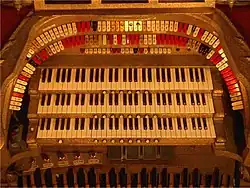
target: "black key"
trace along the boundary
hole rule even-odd
[[[191,82],[195,82],[194,81],[193,69],[191,68],[189,68],[190,80]]]
[[[200,105],[200,98],[198,93],[196,93],[196,97],[197,105]]]
[[[118,105],[118,100],[119,94],[117,93],[115,93],[115,105]]]
[[[76,94],[75,101],[75,105],[77,105],[78,107],[79,103],[79,94]]]
[[[200,81],[199,77],[198,68],[195,68],[195,72],[196,82],[199,82]]]
[[[197,130],[196,129],[195,119],[193,118],[191,118],[192,126],[193,130]]]
[[[127,118],[122,119],[124,120],[123,123],[124,123],[123,126],[124,130],[127,130],[128,126],[127,128]]]
[[[125,188],[127,184],[127,175],[125,171],[125,168],[122,168],[119,173],[119,181],[120,187],[124,187]]]
[[[161,175],[162,179],[161,177],[161,183],[162,187],[168,187],[169,183],[168,182],[168,177],[167,173],[168,175],[167,170],[168,169],[164,168],[161,173]]]
[[[128,93],[129,105],[132,105],[132,94],[130,93],[129,95]]]
[[[104,82],[104,75],[105,69],[103,68],[101,68],[101,82]]]
[[[115,130],[119,130],[119,118],[115,118]]]
[[[85,76],[86,70],[84,69],[82,69],[81,80],[81,82],[85,82]]]
[[[169,129],[172,130],[173,130],[172,118],[167,119],[169,120],[168,124],[169,122]]]
[[[152,105],[152,93],[147,94],[149,95],[149,105]]]
[[[84,130],[85,122],[85,118],[81,118],[81,125],[80,129],[83,130]]]
[[[70,82],[71,80],[71,69],[68,69],[67,82]]]
[[[89,94],[90,95],[89,104],[89,105],[93,105],[93,102],[94,98],[93,94]]]
[[[162,82],[166,82],[166,78],[165,69],[163,68],[161,68]]]
[[[48,82],[51,82],[52,74],[52,69],[48,69]]]
[[[201,95],[202,100],[202,104],[205,105],[206,105],[206,103],[205,94],[203,92]]]
[[[185,82],[186,81],[184,68],[181,68],[181,72],[182,82]]]
[[[135,130],[136,130],[140,129],[138,127],[139,118],[135,118]]]
[[[166,94],[164,93],[162,93],[162,97],[163,105],[166,105],[167,104],[166,99]]]
[[[150,182],[153,188],[154,187],[158,187],[158,177],[160,176],[158,176],[156,168],[153,168],[151,172],[150,173]]]
[[[94,69],[92,67],[90,70],[90,77],[89,78],[90,82],[93,82],[94,78],[93,79],[94,75]]]
[[[98,130],[99,128],[98,129],[99,125],[99,118],[95,118],[95,130]]]
[[[167,119],[165,118],[163,118],[163,126],[164,130],[167,130]]]
[[[101,105],[104,105],[104,94],[101,94]]]
[[[148,176],[147,172],[145,168],[143,168],[141,172],[141,187],[148,187]]]
[[[109,82],[112,82],[113,78],[113,69],[111,67],[109,70]]]
[[[48,118],[47,123],[46,130],[50,130],[51,120],[52,119]]]
[[[65,120],[63,117],[61,120],[61,123],[60,130],[64,130]]]
[[[44,130],[45,126],[45,120],[46,119],[42,118],[41,123],[40,130]]]
[[[62,77],[61,81],[64,82],[65,82],[66,78],[66,69],[62,69]]]
[[[156,95],[157,103],[157,105],[161,105],[160,102],[160,94],[158,92]]]
[[[204,69],[202,68],[200,68],[201,77],[201,81],[204,82],[205,82],[205,78]]]
[[[66,130],[70,130],[70,120],[72,119],[68,118],[67,119]]]
[[[180,181],[180,174],[178,173],[176,174],[175,172],[174,177],[174,187],[179,187]]]
[[[93,130],[93,118],[90,118],[89,125],[89,129],[92,130]]]
[[[188,187],[188,169],[186,168],[185,167],[182,173],[183,175],[183,182],[182,183],[183,187]]]
[[[181,122],[180,118],[177,118],[177,122],[178,130],[182,130]]]
[[[42,94],[41,106],[44,106],[45,104],[45,102],[46,94]]]
[[[76,69],[75,82],[79,82],[80,73],[80,69]]]
[[[95,82],[99,82],[99,69],[95,69]]]
[[[177,105],[180,105],[180,94],[178,93],[176,93],[176,97]]]
[[[195,187],[199,187],[200,183],[200,177],[197,167],[195,170],[194,168],[193,177],[193,186]],[[216,187],[218,187],[217,185]]]
[[[60,82],[60,77],[61,69],[57,69],[56,80],[56,82]]]
[[[60,98],[60,94],[56,94],[56,98],[55,105],[58,106],[59,104]]]
[[[204,129],[205,130],[207,130],[208,129],[207,124],[206,118],[202,118]]]
[[[146,94],[144,92],[143,94],[143,105],[147,105],[146,98]]]
[[[151,82],[152,82],[152,72],[151,68],[148,68],[148,81]]]
[[[126,105],[127,105],[127,96],[124,92],[123,94],[123,104]]]
[[[109,118],[109,129],[112,130],[113,128],[113,118]]]
[[[133,130],[133,119],[131,118],[129,118],[129,130]]]
[[[149,118],[149,129],[152,130],[153,130],[153,122],[152,118]]]
[[[95,94],[95,105],[98,105],[99,101],[99,94]]]
[[[75,130],[78,130],[79,128],[79,118],[76,118],[75,121]]]
[[[201,122],[200,118],[197,118],[198,128],[200,130],[202,130]]]
[[[138,94],[136,92],[134,95],[134,101],[135,105],[138,105]]]
[[[185,93],[182,93],[182,99],[183,105],[186,105],[186,97]]]
[[[71,94],[68,94],[67,97],[67,101],[66,105],[69,106],[70,104],[71,98]]]
[[[123,82],[127,82],[127,72],[126,68],[123,68]]]
[[[109,105],[112,105],[113,97],[112,93],[109,93]]]
[[[175,72],[176,82],[180,82],[180,77],[178,68],[175,68]]]
[[[61,105],[64,105],[65,101],[65,94],[62,94],[61,101]]]
[[[187,122],[186,118],[183,118],[183,122],[184,130],[187,130],[188,129],[187,124]]]
[[[157,82],[160,82],[160,69],[158,68],[156,68],[156,78]]]
[[[59,128],[59,118],[56,118],[55,126],[55,130],[58,130]]]
[[[158,130],[162,130],[161,119],[162,118],[157,118]]]
[[[171,105],[172,105],[172,100],[171,95],[172,94],[168,93],[168,104]]]
[[[101,118],[101,130],[104,130],[104,125],[105,119],[103,118]]]
[[[171,82],[171,75],[170,68],[167,68],[167,72],[168,82]]]
[[[85,94],[82,94],[81,97],[81,105],[84,105],[85,101]]]
[[[191,104],[194,105],[195,105],[194,98],[194,94],[192,93],[190,94],[191,100]]]
[[[116,68],[115,71],[115,82],[118,82],[119,72],[118,73],[118,68]]]
[[[144,130],[147,130],[147,119],[145,118],[143,118],[143,126]]]
[[[132,68],[129,68],[129,82],[132,82]]]
[[[45,82],[46,81],[46,77],[47,69],[43,69],[42,74],[42,82]],[[57,71],[60,70],[59,68]]]
[[[142,68],[142,81],[145,82],[146,82],[146,69],[144,68]]]
[[[134,82],[138,82],[138,79],[137,68],[134,68]]]

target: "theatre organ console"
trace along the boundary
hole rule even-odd
[[[15,61],[7,55],[13,53],[5,49],[2,67],[7,71],[3,73],[1,126],[2,182],[5,186],[44,187],[198,187],[226,187],[239,185],[239,173],[246,174],[249,163],[248,144],[249,106],[249,64],[249,50],[226,17],[209,0],[193,3],[172,3],[157,1],[139,4],[104,4],[98,1],[93,1],[88,4],[68,4],[60,5],[45,1],[34,1],[36,14],[26,19],[16,35],[18,43],[10,48],[19,52]]]

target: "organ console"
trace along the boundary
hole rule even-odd
[[[250,52],[239,34],[222,12],[214,7],[214,1],[205,0],[196,2],[152,1],[140,3],[124,3],[98,1],[80,2],[55,2],[46,1],[34,1],[36,14],[27,19],[16,35],[17,43],[4,52],[5,61],[1,65],[4,70],[2,87],[1,142],[1,152],[4,156],[1,162],[2,184],[6,186],[33,187],[231,187],[240,185],[240,174],[246,173],[250,165],[248,149],[249,103],[250,96],[248,56]],[[11,50],[18,55],[15,60],[10,58]],[[21,142],[23,147],[13,147]]]

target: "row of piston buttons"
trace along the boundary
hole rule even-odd
[[[60,161],[65,160],[67,158],[65,154],[61,152],[57,152],[57,156],[59,160]],[[41,156],[45,162],[49,162],[50,160],[49,156],[46,154],[42,153]],[[75,160],[79,160],[81,157],[81,156],[80,152],[74,152],[74,158]],[[96,158],[96,152],[94,151],[89,151],[88,153],[90,158]]]
[[[115,142],[119,143],[117,142],[121,143],[121,144],[126,142],[126,140],[122,139],[118,140],[120,141],[113,139],[109,142],[113,143],[117,143]],[[106,142],[107,144],[107,140],[106,139],[100,140],[94,139],[93,142],[95,143],[99,143],[101,142],[105,144]],[[139,139],[138,139],[134,142],[139,143],[141,143],[144,141]],[[145,142],[146,143],[148,143],[153,142],[149,139],[146,139]],[[158,143],[159,141],[158,139],[154,139],[153,141],[154,143]],[[128,143],[132,143],[131,144],[133,143],[133,141],[134,140],[130,139],[129,138]]]

